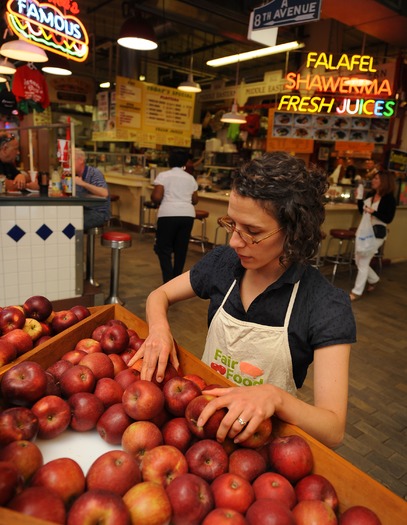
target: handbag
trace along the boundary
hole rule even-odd
[[[356,232],[355,237],[355,249],[356,253],[367,253],[376,251],[376,239],[371,221],[371,217],[369,213],[364,213]]]
[[[376,238],[382,239],[386,237],[387,233],[387,229],[386,226],[379,224],[375,224],[377,225],[373,225],[374,234]]]

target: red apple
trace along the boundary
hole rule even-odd
[[[127,328],[127,330],[129,337],[134,336],[132,335],[138,336],[138,334],[135,330],[131,328]]]
[[[46,372],[48,372],[52,374],[56,382],[59,382],[62,375],[67,369],[72,367],[73,365],[70,361],[63,359],[59,359],[49,366],[46,370]]]
[[[100,325],[94,329],[91,335],[91,338],[95,340],[100,342],[102,336],[104,332],[108,327],[107,323],[106,324]]]
[[[85,476],[80,466],[77,462],[70,458],[65,458],[52,459],[46,463],[36,471],[31,480],[31,486],[37,486],[45,487],[54,492],[63,500],[65,504],[69,506],[77,497],[85,491]]]
[[[20,328],[16,328],[2,336],[2,340],[4,340],[12,344],[16,349],[17,353],[17,357],[24,354],[33,348],[33,341],[29,335],[25,331]]]
[[[298,501],[314,499],[319,499],[324,501],[332,507],[335,512],[338,510],[339,500],[335,488],[327,478],[321,475],[315,474],[311,474],[304,477],[296,484],[295,489],[296,496]]]
[[[272,432],[272,421],[269,417],[260,423],[252,435],[244,441],[240,442],[240,446],[247,448],[257,449],[263,446],[270,441],[270,439]]]
[[[272,469],[286,477],[291,483],[295,483],[300,479],[310,473],[313,467],[313,457],[311,449],[305,439],[300,436],[294,435],[277,437],[272,440],[269,446],[269,458]]]
[[[216,411],[208,420],[203,427],[197,425],[198,419],[202,411],[210,401],[217,398],[210,394],[203,394],[196,397],[190,401],[185,410],[185,416],[189,427],[192,433],[201,439],[205,438],[210,439],[214,439],[220,424],[227,412],[227,410],[223,408]]]
[[[57,312],[56,311],[51,323],[53,333],[57,334],[78,323],[79,321],[75,313],[69,310],[62,310]]]
[[[215,506],[219,508],[226,508],[235,510],[244,515],[253,502],[255,498],[254,491],[250,483],[245,479],[236,474],[228,473],[224,473],[212,481],[211,488],[214,496]]]
[[[62,355],[61,359],[64,360],[68,361],[74,365],[75,365],[79,364],[80,360],[87,354],[85,351],[81,350],[71,350]]]
[[[191,400],[201,395],[201,389],[193,382],[180,376],[170,378],[163,386],[163,391],[166,409],[173,415],[177,417],[181,417],[185,415],[185,409]]]
[[[120,372],[127,369],[127,365],[126,364],[120,356],[119,354],[108,354],[108,355],[112,362],[114,367],[114,378]]]
[[[91,314],[90,310],[85,306],[81,305],[76,305],[70,308],[70,309],[77,317],[79,321],[80,321],[90,316]]]
[[[88,392],[78,392],[71,395],[68,399],[67,403],[70,409],[71,416],[70,423],[70,427],[74,430],[80,432],[88,431],[95,428],[99,419],[104,412],[105,407],[103,403],[94,393]]]
[[[48,336],[52,336],[52,330],[51,325],[47,323],[44,321],[39,321],[42,329],[42,333],[40,339],[43,337]]]
[[[217,508],[210,511],[202,522],[202,525],[247,525],[247,522],[244,516],[238,512],[231,509]]]
[[[103,440],[112,445],[117,445],[121,443],[123,434],[126,429],[134,420],[128,416],[123,407],[123,403],[118,403],[109,407],[108,407],[100,417],[96,426],[97,431]]]
[[[256,500],[249,508],[246,514],[246,518],[248,525],[257,525],[261,524],[270,525],[297,525],[292,512],[287,506],[276,501],[265,499]]]
[[[39,424],[38,437],[42,439],[52,439],[58,436],[68,428],[71,418],[71,410],[69,404],[63,398],[53,395],[49,395],[41,398],[32,406],[31,411],[37,416]]]
[[[23,479],[21,475],[16,467],[12,462],[8,461],[4,461],[0,460],[0,507],[5,505],[18,493],[23,489]]]
[[[330,505],[320,500],[302,500],[293,508],[292,513],[294,517],[296,525],[308,525],[311,523],[314,525],[337,525],[338,523],[335,513]]]
[[[129,337],[126,328],[119,324],[114,324],[108,326],[106,330],[104,331],[100,340],[101,345],[103,350],[106,354],[114,353],[119,354],[123,352],[128,346],[129,342]]]
[[[60,379],[61,392],[65,398],[69,398],[73,394],[79,392],[93,392],[96,384],[96,380],[94,374],[91,369],[86,366],[77,364],[65,371],[62,375]]]
[[[10,342],[7,341],[2,338],[0,338],[0,368],[16,359],[17,355],[17,350],[15,346]]]
[[[383,525],[376,513],[370,509],[364,506],[358,505],[357,506],[353,506],[344,511],[339,518],[339,525]]]
[[[43,335],[33,343],[35,348],[51,339],[52,336],[50,335]]]
[[[253,482],[257,477],[266,472],[267,466],[264,458],[257,450],[241,448],[238,448],[231,453],[229,457],[229,472],[237,474],[251,482]]]
[[[45,487],[29,487],[24,489],[21,493],[17,495],[9,502],[8,507],[9,508],[24,515],[59,524],[64,525],[66,518],[66,512],[64,503],[60,497],[53,491]]]
[[[145,338],[143,338],[139,337],[136,333],[136,335],[132,335],[129,337],[129,341],[128,346],[136,352],[141,347],[145,340]]]
[[[112,378],[106,377],[101,377],[96,383],[94,394],[101,400],[103,404],[106,408],[114,404],[121,403],[124,390],[117,381]],[[110,355],[116,355],[115,353]]]
[[[16,329],[22,329],[25,323],[26,317],[24,313],[19,309],[14,306],[9,306],[4,308],[0,312],[0,333],[5,334]]]
[[[139,380],[130,384],[124,391],[122,401],[124,409],[129,416],[136,420],[148,420],[158,415],[164,407],[164,395],[160,388],[152,382],[145,380]]]
[[[160,429],[170,420],[172,416],[169,413],[164,407],[158,415],[148,420],[156,424]]]
[[[118,355],[126,365],[127,366],[130,361],[135,354],[136,354],[136,350],[132,349],[131,347],[127,347],[124,351],[119,354],[108,354],[109,356],[112,355]]]
[[[94,339],[90,338],[81,338],[76,344],[74,350],[80,350],[85,352],[88,354],[98,352],[102,352],[102,348],[100,342]]]
[[[164,444],[175,446],[177,448],[182,452],[185,453],[191,443],[192,438],[192,434],[190,430],[186,421],[185,417],[180,417],[171,419],[165,423],[161,430]]]
[[[275,472],[265,472],[258,477],[253,481],[252,485],[256,499],[270,499],[281,503],[287,505],[288,508],[292,509],[297,502],[296,494],[292,485],[285,477]]]
[[[228,469],[228,456],[221,444],[211,439],[204,439],[195,443],[186,451],[185,456],[188,463],[189,471],[201,477],[210,483],[217,477],[224,473],[226,473]]]
[[[171,523],[174,525],[200,525],[205,517],[214,508],[214,498],[210,487],[208,483],[200,477],[194,474],[186,473],[176,478],[166,489],[167,494],[173,510],[173,514]]]
[[[141,474],[139,466],[135,458],[130,454],[122,450],[112,450],[103,454],[92,463],[87,473],[86,478],[87,490],[105,490],[110,491],[122,496],[134,485],[142,481]]]
[[[40,322],[37,320],[33,318],[26,318],[24,326],[22,328],[31,338],[34,341],[38,340],[42,335],[43,329]]]
[[[124,391],[129,385],[135,381],[140,379],[140,372],[132,368],[127,368],[126,366],[126,369],[119,372],[114,378],[116,382],[118,382],[121,387],[122,387]],[[112,356],[117,354],[108,354]]]
[[[125,322],[119,319],[111,319],[106,322],[106,326],[119,325],[126,329],[127,330],[128,328]]]
[[[42,296],[32,296],[25,301],[23,305],[23,309],[26,317],[33,318],[39,321],[45,321],[51,314],[53,310],[52,303],[46,297]]]
[[[44,395],[47,387],[47,377],[45,372],[39,364],[35,362],[26,360],[15,365],[4,373],[1,383],[1,392],[5,401],[10,404],[21,406],[30,406]]]
[[[146,453],[153,448],[163,444],[163,439],[161,431],[155,424],[150,421],[136,421],[138,422],[133,422],[124,430],[121,441],[122,448],[134,457],[140,466],[141,466],[143,460]]]
[[[128,509],[120,496],[112,492],[103,490],[89,490],[78,497],[74,502],[68,512],[67,521],[67,525],[130,525],[130,513]]]
[[[184,455],[181,451],[174,447],[169,445],[160,445],[150,449],[146,452],[142,461],[141,468],[143,481],[150,481],[161,484],[165,488],[175,479],[180,475],[188,472],[188,464]]]
[[[21,407],[13,407],[3,410],[0,414],[0,446],[4,446],[14,441],[23,440],[32,441],[37,435],[39,426],[38,419],[29,408]]]
[[[33,475],[44,463],[42,452],[36,443],[26,440],[17,440],[12,442],[0,449],[0,461],[10,461],[17,469],[21,475],[25,483],[28,483]]]
[[[183,376],[184,378],[194,382],[199,388],[200,388],[201,392],[207,387],[207,384],[205,380],[200,376],[196,374],[187,374]]]
[[[123,500],[130,512],[132,524],[155,525],[168,525],[171,519],[172,511],[171,505],[165,489],[162,485],[152,482],[142,482],[135,485],[123,496]]]
[[[162,381],[158,382],[156,378],[156,374],[154,374],[151,380],[154,383],[162,389],[163,387],[171,378],[178,377],[181,375],[170,362],[168,362],[166,367]]]
[[[55,379],[53,375],[49,372],[45,371],[47,378],[47,387],[44,396],[53,395],[60,397],[62,396],[59,384]]]
[[[113,378],[114,374],[114,369],[112,361],[109,359],[108,355],[102,352],[97,352],[88,354],[80,360],[79,365],[84,365],[91,369],[95,377],[96,382],[101,378],[106,377]]]

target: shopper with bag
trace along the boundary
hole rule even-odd
[[[396,201],[394,195],[394,190],[395,186],[394,177],[391,173],[382,171],[375,174],[371,182],[372,191],[368,193],[365,200],[362,199],[358,200],[358,207],[363,216],[356,233],[355,246],[355,261],[358,271],[355,283],[349,297],[353,301],[361,297],[367,284],[366,290],[369,292],[373,291],[380,278],[370,265],[372,259],[384,242],[387,236],[387,225],[392,222],[396,209]]]

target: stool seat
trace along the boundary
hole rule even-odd
[[[201,222],[201,235],[196,237],[192,236],[190,238],[190,242],[198,243],[201,244],[202,252],[205,253],[205,245],[208,239],[207,240],[206,233],[206,220],[209,216],[209,212],[206,210],[196,209],[195,212],[195,220],[200,220]]]
[[[159,207],[159,205],[152,201],[145,201],[143,197],[141,197],[140,218],[140,234],[143,234],[145,232],[156,232],[156,211]]]
[[[199,220],[201,220],[208,217],[209,216],[209,212],[205,210],[197,210],[199,209],[195,210],[195,218]]]
[[[102,234],[101,241],[102,246],[111,248],[111,267],[110,290],[109,297],[105,300],[105,304],[117,304],[124,305],[124,302],[118,297],[118,285],[120,269],[120,251],[131,246],[132,242],[132,238],[129,233],[121,231],[107,231]]]
[[[354,231],[350,229],[331,229],[330,232],[331,237],[338,239],[349,240],[354,239],[355,237],[355,231]]]

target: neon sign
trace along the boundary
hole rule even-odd
[[[314,75],[309,74],[303,75],[292,72],[286,75],[285,89],[296,90],[302,89],[322,93],[336,93],[350,96],[342,99],[341,104],[337,104],[335,98],[324,96],[317,96],[283,95],[279,101],[278,110],[306,113],[334,113],[344,115],[358,115],[382,117],[392,117],[395,111],[396,101],[383,98],[392,96],[390,82],[386,79],[380,81],[375,77],[369,85],[357,86],[348,85],[349,76],[328,75],[328,76],[318,74]],[[307,54],[306,68],[323,66],[328,71],[337,71],[341,68],[346,68],[348,72],[356,69],[360,72],[368,72],[373,73],[377,71],[373,64],[373,57],[365,55],[357,55],[349,56],[344,54],[336,61],[331,54],[311,52]]]
[[[18,37],[42,48],[79,62],[85,61],[89,52],[89,39],[86,29],[80,20],[74,15],[79,13],[78,3],[67,0],[51,0],[47,3],[41,3],[36,0],[8,0],[7,7],[7,21],[10,28]],[[62,8],[72,14],[65,15],[58,7]]]

